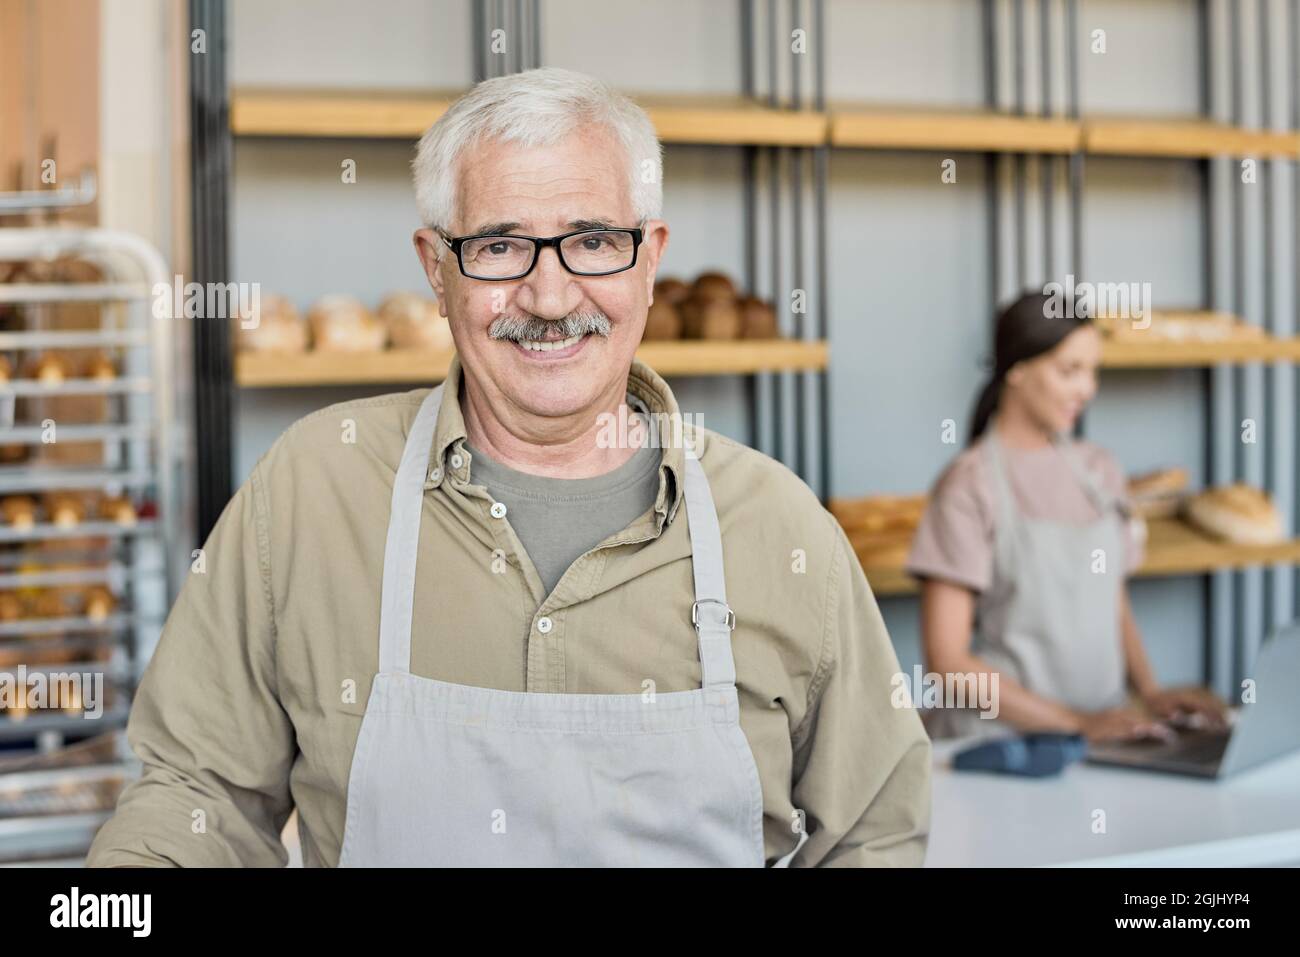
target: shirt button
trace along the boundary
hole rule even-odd
[[[429,474],[429,479],[434,482],[438,482],[442,476],[442,471],[440,467],[434,467]]]
[[[500,502],[494,502],[490,508],[490,514],[495,518],[499,519],[504,517],[507,512],[506,506]]]
[[[453,453],[450,459],[451,466],[455,469],[461,468],[463,464],[463,457],[458,453]]]
[[[553,622],[549,617],[543,616],[537,620],[536,625],[538,632],[542,634],[547,634],[552,630]]]

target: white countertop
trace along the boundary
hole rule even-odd
[[[1032,866],[1069,864],[1091,866],[1241,866],[1300,865],[1300,752],[1220,781],[1082,764],[1069,765],[1059,776],[1037,779],[977,772],[954,772],[949,765],[950,755],[970,742],[946,740],[934,742],[932,826],[925,866]],[[1105,833],[1093,833],[1096,810],[1105,811]]]

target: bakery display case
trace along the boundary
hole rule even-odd
[[[98,825],[107,818],[133,767],[122,731],[143,663],[141,649],[155,641],[170,594],[175,541],[176,444],[171,319],[159,317],[151,305],[154,285],[169,279],[161,258],[148,244],[129,234],[96,228],[0,228],[0,512],[0,863],[74,861],[83,855]]]

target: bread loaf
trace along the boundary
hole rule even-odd
[[[136,523],[137,515],[135,508],[130,499],[124,496],[107,496],[99,502],[97,513],[100,518],[125,526],[132,526]]]
[[[1207,533],[1232,542],[1244,544],[1271,544],[1283,540],[1284,532],[1281,516],[1263,491],[1241,483],[1208,490],[1187,500],[1185,510],[1188,520]]]
[[[737,301],[741,316],[741,337],[747,339],[773,339],[779,336],[776,312],[768,303],[754,296],[744,296]]]
[[[237,318],[234,331],[237,349],[258,352],[300,353],[308,349],[309,339],[308,324],[291,301],[281,295],[269,294],[259,298],[257,309],[245,307]]]
[[[691,297],[700,300],[733,302],[736,298],[736,290],[734,284],[730,278],[721,272],[704,272],[697,277],[693,285]]]
[[[728,340],[737,338],[741,330],[741,319],[739,310],[732,300],[701,298],[693,296],[682,303],[681,310],[684,337],[690,339]]]
[[[56,353],[45,353],[29,363],[27,376],[48,385],[60,385],[72,376],[72,371],[68,362],[64,357]]]
[[[411,292],[399,292],[386,297],[378,307],[377,314],[386,327],[388,337],[394,349],[443,350],[454,349],[454,344],[448,320],[439,314],[439,308],[436,302]]]
[[[307,315],[316,351],[353,352],[382,351],[387,343],[387,331],[383,322],[369,312],[361,302],[352,297],[344,295],[329,295],[320,299],[312,306]]]
[[[116,599],[108,589],[102,586],[97,586],[87,590],[84,595],[83,614],[94,621],[101,622],[108,618],[116,606]]]
[[[16,529],[25,530],[33,527],[36,519],[36,503],[31,497],[23,495],[17,495],[7,497],[0,501],[0,511],[6,524]]]
[[[117,370],[111,358],[102,352],[92,356],[86,363],[82,374],[86,378],[102,381],[113,380],[117,375]]]
[[[666,299],[656,298],[649,308],[643,338],[647,341],[680,339],[682,334],[682,319],[679,309]]]
[[[1134,514],[1148,520],[1175,517],[1187,495],[1188,475],[1186,468],[1174,467],[1154,471],[1130,477],[1127,483],[1127,490]]]
[[[83,521],[85,514],[84,503],[80,496],[64,492],[53,492],[45,495],[44,504],[48,521],[60,527],[72,527]]]
[[[663,279],[656,283],[654,290],[654,298],[656,302],[665,301],[674,306],[679,306],[691,293],[691,286],[680,279],[668,277]]]

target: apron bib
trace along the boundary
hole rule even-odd
[[[1104,492],[1075,457],[1075,450],[1059,442],[1059,450],[1101,517],[1085,525],[1025,518],[1015,502],[1006,469],[1005,453],[993,427],[984,444],[998,503],[992,585],[979,596],[972,652],[1032,692],[1081,710],[1096,711],[1123,705],[1125,698],[1125,673],[1119,629],[1120,597],[1124,574],[1125,523],[1115,500]],[[1015,731],[1000,720],[982,718],[973,710],[939,709],[932,720],[934,736],[975,736]],[[1105,572],[1095,570],[1099,549],[1105,560]]]
[[[448,683],[411,674],[412,605],[425,482],[442,386],[425,398],[411,428],[395,480],[383,570],[378,672],[374,678],[351,766],[340,866],[764,866],[763,800],[756,763],[740,725],[731,634],[736,619],[726,604],[720,531],[707,479],[697,458],[688,450],[684,485],[696,600],[689,614],[697,633],[703,681],[697,690],[653,694],[524,693]],[[798,847],[777,864],[788,865]]]

